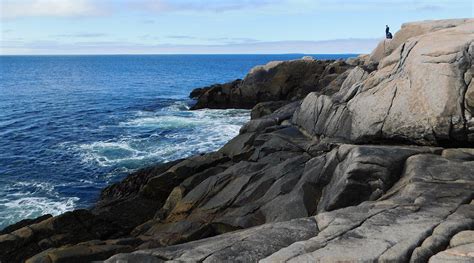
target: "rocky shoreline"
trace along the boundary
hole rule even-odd
[[[12,225],[0,232],[0,262],[83,262],[97,261],[116,262],[157,262],[174,261],[207,262],[237,261],[242,262],[339,262],[472,262],[474,258],[474,77],[474,19],[459,19],[406,23],[392,40],[384,40],[372,53],[343,61],[323,61],[306,58],[294,61],[274,62],[254,68],[244,79],[194,90],[190,96],[198,100],[194,108],[252,108],[252,120],[243,126],[239,135],[217,151],[143,169],[102,191],[100,199],[93,208],[72,211],[55,217],[45,216]]]

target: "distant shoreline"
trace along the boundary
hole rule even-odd
[[[225,54],[191,54],[193,53],[185,54],[172,53],[170,54],[10,54],[0,54],[0,57],[32,57],[36,56],[40,57],[57,56],[274,56],[290,55],[307,56],[353,56],[355,57],[360,55],[360,53],[323,53],[319,54],[295,53],[271,53],[267,54],[261,53],[247,53]]]

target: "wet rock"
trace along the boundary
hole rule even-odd
[[[6,227],[1,231],[0,230],[0,235],[7,234],[19,229],[28,225],[35,224],[43,221],[53,216],[49,214],[45,215],[43,215],[38,217],[34,219],[25,219],[20,221],[16,223]]]
[[[222,84],[218,84],[203,88],[195,89],[191,93],[194,97],[192,98],[197,98],[197,102],[191,109],[213,108],[217,109],[238,108],[245,108],[249,109],[253,107],[255,103],[246,101],[234,101],[233,97],[235,97],[236,92],[241,84],[243,80],[236,80],[229,83]]]
[[[120,227],[114,224],[96,216],[86,210],[74,210],[76,211],[66,213],[56,217],[49,218],[38,223],[29,225],[4,235],[0,235],[0,260],[3,262],[19,262],[49,248],[72,244],[94,239],[104,239],[112,237],[121,233]]]

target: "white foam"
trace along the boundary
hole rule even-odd
[[[224,110],[212,110],[206,109],[195,111],[189,111],[186,102],[179,102],[155,112],[143,111],[136,112],[133,118],[120,123],[119,126],[124,127],[131,130],[130,135],[107,141],[100,141],[87,144],[83,144],[78,147],[85,162],[93,162],[102,167],[113,166],[119,169],[134,167],[134,162],[140,161],[142,165],[148,163],[168,161],[187,157],[194,154],[216,150],[239,133],[240,126],[249,120],[249,111],[232,109]],[[151,129],[155,132],[148,137],[143,138],[140,129]],[[167,133],[160,134],[163,130]]]
[[[167,107],[165,107],[160,111],[186,111],[190,109],[189,105],[184,101],[178,101]]]
[[[112,140],[75,145],[68,143],[61,144],[66,150],[78,152],[84,162],[103,167],[113,167],[114,169],[103,177],[106,181],[111,180],[119,173],[126,173],[153,163],[170,161],[190,156],[196,154],[216,150],[239,133],[240,126],[249,120],[249,110],[206,110],[191,111],[185,102],[179,102],[155,112],[145,111],[138,111],[129,119],[119,124],[127,133]],[[75,209],[80,199],[72,196],[65,197],[56,192],[55,187],[67,187],[67,184],[55,185],[45,182],[24,181],[9,185],[7,189],[0,189],[2,193],[10,193],[0,197],[0,228],[25,218],[32,218],[45,214],[57,215]],[[80,179],[83,183],[93,185],[93,181]],[[100,127],[105,130],[112,127]],[[24,189],[29,189],[27,193]]]
[[[84,162],[89,162],[93,161],[102,166],[111,166],[124,161],[131,160],[141,160],[146,153],[146,152],[132,147],[132,146],[129,144],[135,140],[132,138],[122,138],[121,140],[116,142],[110,141],[103,142],[103,141],[96,142],[89,144],[83,144],[78,146],[81,150]]]
[[[58,215],[74,209],[75,205],[79,198],[75,197],[60,197],[59,193],[56,192],[53,185],[45,182],[18,182],[1,191],[3,192],[10,192],[10,194],[4,195],[0,200],[0,229],[19,220],[27,218],[34,218],[44,214]],[[24,190],[27,189],[32,189],[26,193]]]
[[[72,210],[75,206],[75,202],[80,199],[76,197],[62,198],[58,201],[54,201],[48,198],[44,197],[25,197],[12,200],[1,199],[0,203],[1,202],[6,209],[5,213],[0,213],[1,222],[10,221],[10,223],[14,222],[17,218],[27,218],[36,217],[45,214],[59,215],[60,214]]]
[[[194,119],[188,117],[174,116],[155,116],[153,117],[147,117],[139,118],[125,122],[120,123],[119,126],[138,127],[149,127],[166,129],[179,128],[194,126],[206,123],[204,120]]]

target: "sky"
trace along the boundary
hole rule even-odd
[[[474,0],[0,0],[1,25],[0,30],[0,55],[91,54],[280,54],[285,53],[316,54],[369,53],[385,35],[385,25],[388,24],[394,34],[406,22],[434,19],[467,18],[474,16]]]

